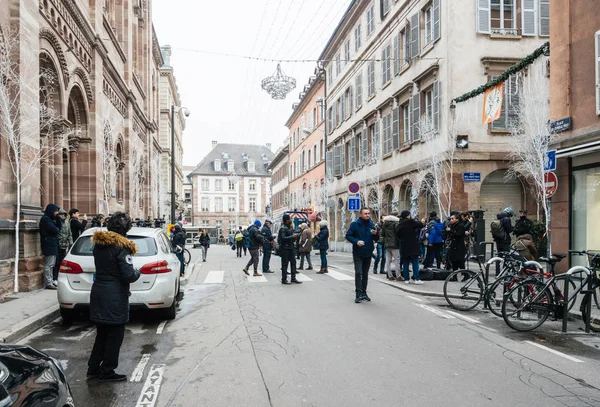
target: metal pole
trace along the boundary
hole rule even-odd
[[[174,122],[175,106],[171,104],[171,224],[175,224],[175,163],[175,137]]]

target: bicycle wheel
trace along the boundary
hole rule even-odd
[[[550,314],[553,303],[553,297],[549,290],[545,289],[545,285],[536,281],[524,281],[514,286],[504,297],[502,307],[502,316],[507,325],[513,329],[522,332],[534,330],[543,324]]]
[[[448,276],[444,283],[444,296],[449,305],[457,310],[466,311],[473,309],[479,304],[483,297],[484,291],[484,283],[479,274],[469,270],[457,270]]]
[[[485,303],[488,309],[495,315],[501,317],[502,315],[502,305],[505,294],[512,288],[516,281],[514,276],[505,276],[493,282],[487,289],[485,295]]]
[[[564,302],[564,296],[566,281],[566,275],[561,275],[556,277],[554,281],[555,284],[554,289],[555,299],[559,302]],[[577,285],[573,278],[576,276],[572,276],[572,277],[569,281],[569,295],[571,298],[577,287]],[[570,312],[575,304],[574,299],[573,301],[569,301],[568,305],[568,309]]]
[[[582,317],[585,324],[589,318],[590,330],[597,333],[600,332],[600,303],[599,305],[600,297],[600,287],[596,287],[592,294],[586,294],[581,304]],[[587,309],[586,305],[590,298],[593,298],[591,305],[591,313],[588,317],[587,313]]]
[[[191,254],[188,249],[184,249],[183,252],[183,258],[185,266],[186,266],[190,263],[191,259]]]

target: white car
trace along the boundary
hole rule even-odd
[[[156,311],[161,318],[174,319],[176,315],[176,307],[180,289],[180,262],[173,251],[171,243],[161,229],[134,227],[128,233],[127,237],[138,245],[138,252],[133,258],[133,266],[140,271],[141,275],[137,281],[131,284],[129,301],[131,310],[147,310]],[[95,276],[95,268],[91,238],[94,232],[101,228],[92,228],[83,232],[74,244],[60,266],[57,289],[61,315],[65,321],[71,321],[80,311],[88,312],[90,303],[90,293]]]

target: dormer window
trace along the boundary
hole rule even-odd
[[[222,156],[224,160],[228,160],[229,158],[229,157],[228,153],[224,152],[223,151]]]
[[[234,161],[228,161],[227,164],[227,170],[230,172],[234,171]]]
[[[247,162],[248,172],[255,172],[255,164],[254,160],[250,160]]]
[[[221,171],[221,160],[217,160],[219,159],[215,160],[214,161],[214,171],[218,171],[217,172]]]

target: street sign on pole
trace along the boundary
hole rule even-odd
[[[545,153],[544,160],[544,171],[555,171],[556,169],[556,150],[550,150]]]
[[[351,194],[355,194],[359,192],[360,188],[359,184],[356,182],[350,182],[348,186],[348,192]]]
[[[546,198],[548,198],[552,197],[555,193],[557,189],[558,181],[557,176],[552,172],[546,172],[544,175],[545,194]]]
[[[361,209],[361,203],[360,198],[353,197],[349,197],[347,203],[348,211],[360,211]]]

